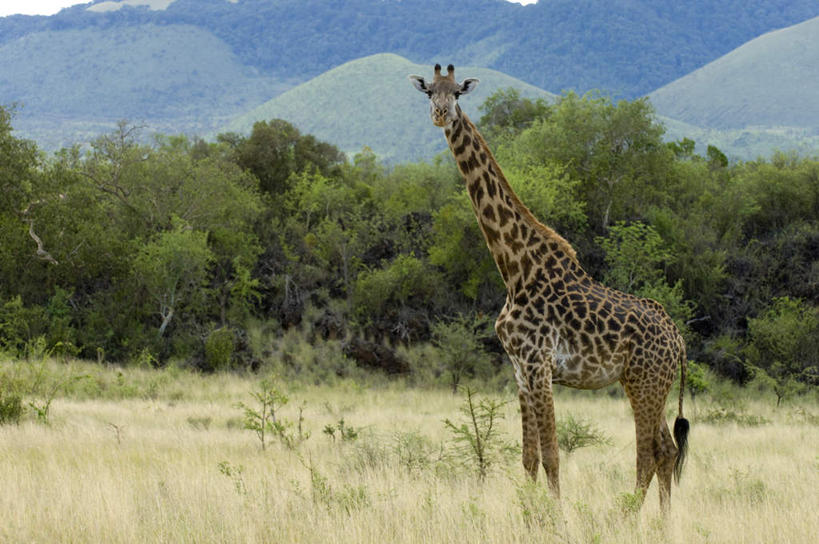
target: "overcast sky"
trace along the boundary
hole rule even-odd
[[[61,9],[68,6],[89,2],[79,2],[76,0],[0,0],[0,17],[15,14],[40,15],[51,15],[56,13]],[[524,4],[534,3],[537,0],[509,0]]]

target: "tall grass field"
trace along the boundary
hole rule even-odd
[[[557,419],[584,422],[586,431],[600,440],[561,454],[561,501],[550,499],[543,475],[537,484],[528,483],[514,446],[519,443],[519,413],[514,391],[475,394],[499,407],[495,415],[496,449],[485,478],[480,478],[474,462],[452,428],[465,421],[464,394],[441,389],[412,388],[398,382],[363,384],[347,380],[321,386],[272,381],[279,396],[273,406],[277,427],[270,426],[264,440],[249,427],[248,414],[260,414],[260,377],[231,374],[201,375],[175,369],[155,370],[123,369],[73,362],[47,364],[23,376],[22,363],[0,363],[6,385],[39,379],[35,392],[20,399],[24,413],[0,426],[0,542],[132,543],[137,542],[474,543],[558,542],[813,543],[819,534],[819,410],[815,396],[789,399],[776,409],[774,397],[724,386],[686,401],[686,415],[691,422],[689,458],[679,485],[673,488],[671,514],[661,516],[655,480],[642,509],[636,508],[634,427],[628,401],[614,390],[589,393],[558,389],[556,397]],[[669,400],[669,418],[677,413]]]

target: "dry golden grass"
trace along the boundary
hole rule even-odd
[[[462,398],[445,391],[406,389],[396,385],[368,389],[348,382],[332,387],[293,387],[282,415],[295,421],[299,404],[305,402],[305,425],[313,434],[294,451],[275,441],[263,452],[254,434],[242,428],[237,401],[249,402],[254,381],[234,376],[199,377],[182,373],[153,390],[155,399],[58,398],[52,406],[49,426],[28,418],[19,425],[0,425],[0,542],[315,542],[320,544],[374,542],[629,542],[729,543],[814,542],[819,530],[819,407],[805,400],[774,410],[772,398],[746,401],[741,413],[766,417],[770,422],[754,426],[702,421],[714,405],[706,398],[694,405],[687,399],[687,414],[691,420],[690,455],[680,486],[673,488],[672,511],[666,522],[660,516],[655,482],[641,512],[628,512],[634,479],[634,430],[626,399],[559,391],[557,400],[558,416],[570,413],[591,421],[611,438],[612,445],[581,449],[561,457],[562,502],[550,501],[543,482],[527,486],[517,457],[497,469],[483,483],[451,462],[437,462],[441,447],[452,440],[441,420],[456,417]],[[362,431],[354,442],[334,441],[321,430],[341,418]],[[509,440],[518,440],[519,417],[515,403],[506,404],[502,430]],[[399,438],[414,440],[418,463],[402,462],[396,450]],[[150,374],[127,374],[124,379],[149,380]]]

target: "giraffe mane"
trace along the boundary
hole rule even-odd
[[[545,237],[557,243],[559,249],[568,255],[572,261],[579,265],[576,251],[569,242],[553,229],[539,221],[524,203],[520,199],[512,188],[483,137],[469,118],[465,113],[461,111],[461,115],[465,122],[469,124],[473,130],[473,136],[477,137],[481,146],[486,152],[490,164],[492,164],[497,175],[499,183],[502,185],[506,193],[512,201],[513,207],[522,214],[520,215]]]

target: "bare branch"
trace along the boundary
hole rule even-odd
[[[55,265],[59,264],[44,248],[42,240],[38,237],[34,231],[34,223],[33,219],[28,219],[26,220],[29,224],[29,233],[30,237],[34,240],[37,245],[36,255],[41,259],[51,263]]]

